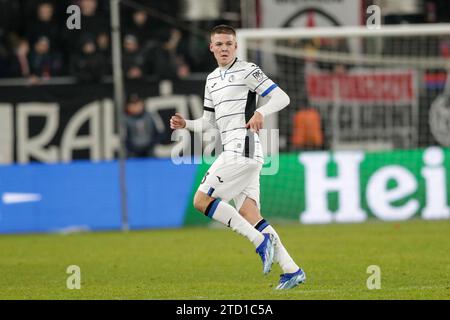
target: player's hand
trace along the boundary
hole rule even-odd
[[[170,122],[170,128],[173,129],[180,129],[185,128],[186,124],[186,122],[184,118],[179,113],[175,113],[175,115],[171,117]]]
[[[247,128],[251,128],[249,129],[253,132],[259,133],[259,130],[263,128],[264,116],[260,113],[256,111],[252,117],[248,122],[246,125]]]

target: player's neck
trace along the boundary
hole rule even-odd
[[[229,63],[225,65],[220,65],[219,63],[219,69],[224,70],[228,69],[235,61],[238,58],[234,57]]]

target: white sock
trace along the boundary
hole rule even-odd
[[[234,231],[246,237],[257,247],[263,242],[264,236],[257,230],[246,220],[237,212],[235,208],[220,199],[216,199],[210,204],[206,210],[205,215],[229,227]]]
[[[275,237],[276,241],[275,253],[274,262],[278,262],[280,266],[284,273],[292,273],[296,272],[299,268],[298,266],[291,257],[281,242],[280,238],[274,228],[263,219],[257,223],[254,227],[262,233],[270,233]]]

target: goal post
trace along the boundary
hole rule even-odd
[[[401,220],[417,215],[427,218],[449,218],[450,166],[450,85],[448,80],[450,67],[450,24],[407,25],[385,25],[378,29],[370,29],[364,26],[313,28],[245,29],[237,30],[238,57],[257,64],[290,96],[291,104],[265,122],[266,129],[279,128],[279,143],[265,146],[267,154],[280,151],[279,173],[270,177],[261,176],[261,199],[262,211],[270,220],[299,218],[303,223],[348,222],[364,221],[368,216],[376,216],[384,220]]]
[[[369,38],[378,37],[389,37],[428,36],[450,36],[450,23],[441,23],[439,24],[413,24],[391,25],[382,26],[377,29],[372,29],[365,26],[320,27],[308,28],[247,28],[238,29],[236,37],[239,45],[237,49],[237,55],[243,59],[248,59],[248,41],[253,40],[265,40],[263,41],[290,39],[294,38],[301,39],[324,38],[352,38],[365,37]]]
[[[427,108],[432,103],[420,95],[423,85],[421,81],[428,72],[450,69],[450,60],[441,47],[450,41],[450,24],[425,24],[423,25],[389,25],[376,29],[361,26],[298,28],[239,29],[237,33],[238,55],[241,59],[253,61],[261,65],[266,73],[275,78],[291,97],[292,105],[268,123],[270,127],[292,127],[286,119],[294,117],[293,113],[304,107],[311,107],[323,113],[321,119],[330,118],[325,129],[330,150],[348,147],[365,148],[395,148],[401,144],[405,148],[415,148],[427,139],[425,136],[429,130],[420,138],[419,126],[420,109]],[[375,112],[374,108],[383,109],[381,126],[373,128],[363,127],[361,122]],[[353,91],[362,90],[374,90],[383,83],[386,91],[393,90],[403,90],[397,96],[388,98],[380,89],[380,94],[358,93]],[[290,150],[287,134],[292,134],[292,128],[288,128],[286,134],[281,134],[281,149]],[[353,130],[354,137],[359,137],[360,143],[347,141]],[[345,125],[341,116],[348,113],[349,120]],[[392,142],[400,136],[402,144]],[[346,69],[340,73],[336,72],[344,65]],[[398,121],[402,122],[406,127],[398,125]],[[322,92],[328,89],[334,92]]]

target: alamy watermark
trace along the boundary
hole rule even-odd
[[[252,131],[248,130],[245,136],[233,137],[222,144],[220,133],[217,129],[212,129],[204,132],[199,128],[193,128],[196,133],[193,140],[188,130],[179,129],[172,132],[171,139],[175,143],[171,150],[171,160],[175,165],[190,164],[206,164],[211,165],[219,155],[225,152],[227,157],[223,159],[229,163],[235,161],[242,164],[243,157],[265,162],[261,171],[261,175],[276,175],[279,169],[279,129],[260,129],[256,138]]]
[[[375,5],[371,5],[367,7],[366,12],[369,16],[366,21],[366,27],[369,29],[381,29],[381,9],[379,6]]]
[[[77,265],[71,265],[67,267],[66,272],[66,273],[70,275],[67,279],[66,282],[66,287],[71,290],[74,289],[81,289],[81,270],[79,266]]]
[[[366,285],[369,290],[380,289],[381,289],[381,268],[377,265],[371,265],[367,267],[366,273],[371,274],[368,278],[366,282]]]
[[[71,15],[66,19],[66,27],[70,30],[80,30],[81,28],[81,11],[79,6],[75,5],[71,5],[67,7],[66,12],[66,13]]]

